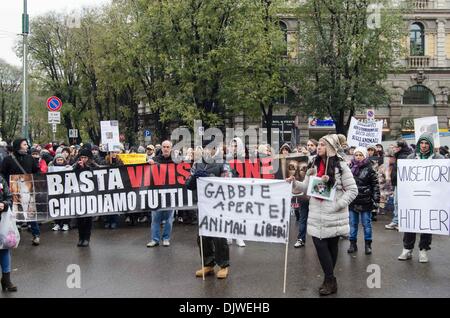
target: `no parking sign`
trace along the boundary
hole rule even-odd
[[[62,102],[58,97],[54,96],[53,96],[47,99],[47,106],[48,110],[54,112],[59,111],[62,107],[63,103]]]

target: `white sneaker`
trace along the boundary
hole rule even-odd
[[[144,217],[141,217],[138,219],[138,223],[143,223],[147,222],[147,217],[146,216],[142,216]]]
[[[155,247],[159,245],[159,242],[157,242],[153,240],[149,242],[146,246],[150,248],[151,247]]]
[[[232,245],[233,241],[232,239],[227,239],[227,243],[228,245]]]
[[[402,253],[401,254],[398,258],[398,260],[405,261],[403,260],[408,260],[412,258],[412,250],[407,249],[403,249]]]
[[[68,224],[64,224],[62,228],[62,231],[69,231],[69,225]]]
[[[305,244],[303,240],[302,239],[298,239],[294,245],[295,248],[299,248],[304,246]]]
[[[60,225],[59,224],[55,224],[55,226],[51,229],[54,231],[59,231],[60,229]]]
[[[170,241],[168,240],[163,240],[163,246],[167,247],[170,246]]]
[[[419,262],[422,263],[428,263],[429,261],[428,259],[426,250],[420,250],[419,253]]]
[[[129,224],[130,222],[131,224],[131,219],[128,215],[125,220],[125,223]]]
[[[240,239],[236,239],[236,244],[240,247],[245,247],[246,245],[244,241],[245,240]]]
[[[398,230],[398,225],[394,223],[389,223],[391,224],[385,225],[385,229],[390,230]]]

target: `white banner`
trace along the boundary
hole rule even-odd
[[[368,121],[364,122],[362,121],[358,121],[356,118],[352,117],[348,133],[347,141],[349,146],[358,147],[366,147],[377,144],[381,143],[382,139],[383,121]]]
[[[408,160],[398,160],[398,173],[397,177],[398,193],[398,209],[399,231],[404,232],[425,233],[445,235],[450,235],[450,202],[449,198],[450,190],[450,160],[439,159],[433,160]]]
[[[121,146],[120,141],[119,129],[119,125],[117,120],[113,120],[111,121],[102,121],[100,122],[101,132],[101,142],[103,145],[107,145],[107,150],[110,151],[119,151]]]
[[[439,149],[440,145],[439,128],[438,121],[438,117],[434,116],[436,117],[429,117],[414,119],[415,139],[417,145],[417,143],[421,135],[426,132],[430,133],[433,135],[434,143],[434,147]]]
[[[199,235],[204,236],[230,238],[236,238],[253,241],[280,243],[287,243],[288,235],[292,189],[292,185],[282,180],[249,179],[237,178],[218,178],[199,178],[197,182],[198,196],[199,226]]]

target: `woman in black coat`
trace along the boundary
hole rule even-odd
[[[2,291],[11,292],[17,292],[17,287],[10,281],[11,265],[11,254],[9,249],[0,249],[0,263],[2,271],[2,276],[1,281]],[[2,216],[3,212],[7,212],[12,205],[12,197],[7,184],[6,180],[0,175],[0,221]]]
[[[372,253],[372,249],[371,245],[372,241],[372,218],[371,211],[379,206],[380,194],[378,176],[376,171],[372,168],[372,164],[367,157],[368,155],[366,148],[359,147],[354,150],[354,158],[351,164],[351,169],[358,188],[358,195],[354,201],[349,205],[350,231],[350,248],[348,249],[348,253],[353,253],[357,251],[357,240],[359,221],[360,218],[364,229],[365,249],[365,254],[367,255]]]

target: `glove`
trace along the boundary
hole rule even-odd
[[[207,174],[206,170],[198,170],[194,173],[194,177],[198,178],[201,177],[208,177],[208,172]]]
[[[306,171],[306,175],[308,176],[315,175],[317,174],[317,170],[314,166],[313,168],[311,168]]]

